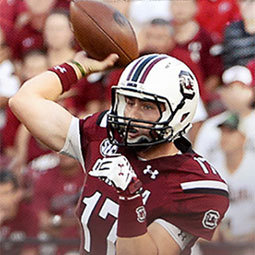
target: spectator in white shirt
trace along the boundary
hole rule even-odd
[[[1,30],[0,31],[0,131],[4,125],[5,121],[5,107],[7,106],[8,100],[8,99],[16,93],[18,89],[20,84],[18,79],[14,74],[14,67],[12,63],[8,58],[9,53],[8,55],[9,50],[5,42],[5,39],[3,34]]]
[[[250,71],[245,66],[235,66],[226,70],[223,74],[222,79],[224,84],[219,93],[222,101],[228,110],[214,117],[208,119],[201,127],[197,135],[195,143],[195,150],[206,158],[211,162],[215,162],[216,159],[223,156],[220,151],[220,132],[218,125],[223,122],[230,112],[236,113],[239,117],[240,121],[238,128],[241,131],[246,135],[245,150],[255,152],[255,121],[254,98],[253,89],[251,85],[252,79]]]

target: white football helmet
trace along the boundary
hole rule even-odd
[[[118,85],[112,87],[112,106],[107,120],[107,124],[108,135],[111,143],[120,146],[145,147],[174,140],[187,132],[191,126],[191,122],[195,113],[199,97],[199,90],[197,81],[191,70],[182,62],[170,56],[162,54],[149,54],[141,57],[135,60],[128,65],[123,72],[119,80]],[[126,106],[126,96],[155,102],[158,106],[160,113],[160,118],[155,122],[150,122],[138,119],[124,117],[124,110]],[[128,132],[132,132],[133,128],[141,128],[150,129],[150,137],[141,137],[132,142],[128,138]],[[163,112],[159,106],[162,102],[165,106]]]

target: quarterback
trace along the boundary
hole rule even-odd
[[[94,114],[83,119],[76,118],[55,102],[60,95],[85,75],[110,68],[119,57],[115,54],[110,54],[103,62],[88,58],[79,52],[72,62],[56,66],[41,74],[27,81],[9,103],[13,112],[30,131],[35,136],[52,149],[75,158],[80,162],[87,174],[77,211],[81,227],[81,241],[80,254],[93,255],[146,255],[167,255],[190,254],[190,249],[199,237],[210,240],[216,228],[222,219],[228,207],[228,188],[215,169],[202,157],[194,152],[189,142],[183,135],[189,130],[199,97],[198,86],[195,76],[185,64],[167,55],[153,54],[143,56],[130,63],[123,72],[117,85],[112,87],[112,103],[111,110]]]

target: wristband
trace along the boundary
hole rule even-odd
[[[147,231],[146,215],[146,211],[142,201],[142,197],[141,195],[137,195],[137,197],[131,200],[125,200],[119,199],[119,208],[118,219],[117,236],[125,238],[130,237],[134,237],[142,235],[146,233]]]
[[[84,69],[81,64],[76,61],[72,60],[71,63],[75,64],[78,68],[82,75],[82,77],[85,77],[86,75],[86,73]]]
[[[62,88],[62,93],[69,90],[71,86],[72,85],[76,83],[77,83],[78,79],[75,71],[73,67],[70,65],[66,63],[59,65],[53,67],[47,70],[56,73],[59,78],[61,82]]]

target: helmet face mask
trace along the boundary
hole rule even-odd
[[[195,77],[185,64],[167,55],[151,54],[153,55],[144,56],[132,62],[123,72],[117,86],[112,86],[112,107],[107,119],[107,129],[110,142],[119,146],[124,146],[133,147],[139,149],[145,149],[151,146],[166,142],[170,142],[181,135],[182,133],[186,133],[191,125],[190,123],[195,111],[198,97],[198,86]],[[127,97],[141,99],[139,100],[152,102],[158,107],[159,113],[159,118],[155,121],[146,120],[131,118],[125,116],[126,100]],[[128,133],[135,133],[137,129],[145,131],[146,135],[142,135],[133,139],[129,139]],[[191,107],[185,102],[194,101]]]
[[[124,116],[124,112],[126,104],[125,99],[126,96],[130,97],[133,93],[137,93],[137,91],[133,91],[132,89],[123,89],[126,90],[124,93],[122,88],[118,88],[117,86],[112,87],[113,94],[117,97],[113,97],[118,102],[113,102],[114,109],[112,108],[111,112],[108,116],[108,130],[111,142],[116,144],[120,146],[130,146],[135,147],[155,145],[155,144],[162,143],[163,136],[171,131],[168,125],[168,121],[164,121],[160,122],[160,119],[162,119],[163,114],[161,105],[163,102],[164,106],[169,103],[163,98],[159,98],[155,95],[149,94],[145,95],[145,94],[139,91],[139,96],[135,96],[145,101],[151,101],[157,105],[159,112],[159,119],[155,121],[149,121],[140,119],[136,119]],[[144,135],[139,137],[136,139],[129,139],[127,134],[135,131],[135,129],[141,129],[149,131],[149,137]],[[121,141],[117,141],[113,134],[117,132],[123,140]],[[170,105],[168,107],[164,107],[169,109]],[[118,92],[119,89],[122,92]],[[164,140],[167,141],[168,139]]]

